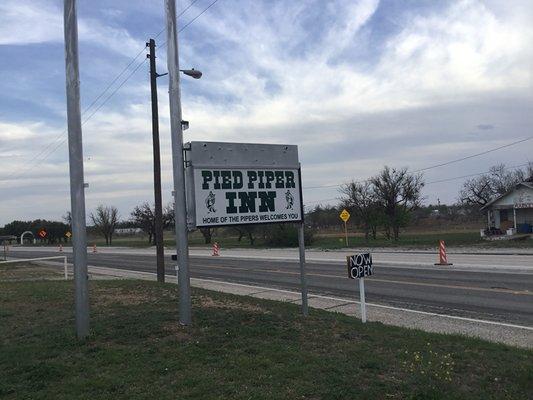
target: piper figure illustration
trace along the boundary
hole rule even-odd
[[[211,190],[205,200],[205,203],[208,210],[208,213],[215,213],[216,211],[216,209],[214,207],[214,206],[216,199],[215,200],[215,195]]]
[[[293,209],[294,199],[294,198],[289,190],[288,189],[285,195],[286,203],[287,201],[286,209]]]

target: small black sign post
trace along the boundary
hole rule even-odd
[[[361,306],[361,319],[363,323],[366,323],[366,308],[365,297],[364,278],[373,274],[372,265],[372,257],[370,253],[362,253],[354,255],[350,256],[347,256],[347,260],[348,276],[351,279],[359,279],[360,302]]]

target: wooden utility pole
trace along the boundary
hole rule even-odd
[[[151,96],[152,124],[153,150],[154,180],[155,216],[155,233],[157,273],[157,282],[165,282],[164,252],[163,239],[162,206],[161,181],[160,141],[159,136],[158,107],[157,90],[157,77],[162,75],[157,74],[156,70],[155,39],[150,39],[147,44],[150,52],[147,56],[150,61],[150,74]]]

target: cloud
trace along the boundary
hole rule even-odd
[[[183,118],[192,121],[185,140],[243,141],[299,144],[305,186],[329,185],[373,175],[384,165],[418,168],[499,145],[531,134],[533,30],[529,22],[533,7],[523,4],[503,7],[497,2],[463,1],[442,3],[437,7],[392,7],[389,2],[368,1],[248,2],[225,0],[206,12],[180,35],[181,66],[199,68],[205,73],[201,81],[182,79]],[[151,199],[151,131],[146,68],[144,77],[139,71],[83,128],[86,163],[88,209],[101,201],[116,202],[124,215],[134,204]],[[80,19],[80,39],[98,48],[105,45],[111,52],[92,51],[86,58],[92,62],[82,66],[82,73],[97,63],[107,67],[93,73],[94,93],[113,78],[108,69],[120,70],[115,54],[135,56],[145,42],[135,39],[141,32],[132,25],[117,25],[118,21],[132,20],[133,6],[111,26],[91,14]],[[2,117],[0,166],[5,166],[6,155],[17,154],[6,169],[19,170],[35,154],[60,134],[64,119],[35,123],[29,111],[27,120],[17,121]],[[31,198],[31,186],[68,183],[65,144],[22,178],[0,183],[0,192],[9,190],[12,197]],[[486,170],[491,163],[528,157],[525,147],[443,169],[427,171],[427,180]],[[171,177],[167,82],[161,77],[159,86],[164,192],[170,199]],[[429,198],[454,201],[457,182],[427,188]],[[306,190],[304,194],[308,202],[337,197],[336,188]],[[42,40],[61,42],[63,36],[50,30],[42,33]],[[158,46],[158,70],[166,71],[165,51]],[[199,14],[202,4],[193,6],[182,23]],[[29,145],[21,147],[17,135],[27,135]],[[20,43],[32,41],[32,35],[21,32]],[[48,3],[22,2],[26,6],[42,4],[45,18]],[[87,81],[83,81],[82,94],[87,105]],[[65,211],[50,204],[49,209],[57,215]],[[483,143],[470,131],[483,131]],[[50,98],[50,104],[62,104],[58,96]]]
[[[476,126],[478,130],[492,130],[494,129],[494,125],[488,124],[479,124]]]
[[[0,4],[0,45],[15,45],[59,41],[63,39],[63,21],[62,12],[56,7],[48,1],[34,0],[3,0]]]
[[[57,2],[53,2],[42,0],[3,0],[0,4],[0,45],[18,45],[39,44],[51,42],[62,43],[64,39],[63,28],[63,9],[57,6]],[[132,38],[129,32],[123,28],[116,28],[106,25],[94,18],[89,18],[78,15],[79,42],[88,42],[129,57],[132,53],[139,50],[139,41]]]

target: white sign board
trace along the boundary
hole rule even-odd
[[[296,146],[253,144],[231,143],[191,142],[190,164],[188,168],[189,192],[189,202],[194,203],[194,209],[189,208],[189,213],[196,227],[201,227],[269,223],[299,222],[303,221],[303,208],[301,194],[301,179]]]
[[[194,171],[196,218],[196,227],[207,226],[241,224],[287,222],[302,221],[301,208],[299,171],[295,169],[221,169],[201,168]]]

